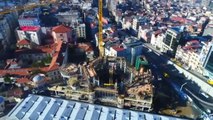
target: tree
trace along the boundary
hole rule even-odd
[[[14,80],[11,79],[9,74],[6,74],[4,78],[4,82],[10,83]]]

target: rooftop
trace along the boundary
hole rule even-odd
[[[40,27],[34,26],[22,26],[21,25],[20,30],[27,31],[37,31],[41,28]]]
[[[16,105],[5,118],[5,119],[9,120],[30,119],[36,119],[40,120],[45,119],[68,119],[75,120],[79,119],[92,120],[106,120],[119,118],[120,119],[129,119],[134,120],[143,119],[152,120],[157,119],[166,120],[170,119],[177,120],[181,120],[183,119],[171,117],[142,112],[116,108],[98,105],[79,102],[75,101],[65,100],[57,98],[53,98],[49,97],[34,95],[29,95],[29,96]]]
[[[53,27],[52,30],[53,31],[57,33],[63,33],[70,32],[72,30],[70,28],[66,27],[63,25],[58,25],[60,26]]]
[[[30,41],[28,40],[22,39],[24,40],[19,40],[17,44],[20,45],[29,45],[30,43]]]

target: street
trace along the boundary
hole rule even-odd
[[[185,93],[192,98],[195,102],[193,106],[199,106],[198,108],[202,109],[203,111],[208,112],[210,108],[211,110],[213,107],[206,105],[200,104],[204,102],[198,101],[200,100],[204,101],[208,103],[213,103],[213,99],[210,97],[208,97],[208,98],[201,94],[201,90],[199,86],[194,82],[185,78],[183,74],[179,73],[179,72],[173,65],[169,65],[167,64],[168,58],[165,57],[161,55],[162,54],[155,51],[154,51],[146,46],[145,45],[143,52],[147,59],[153,67],[152,68],[153,72],[155,77],[158,77],[159,75],[163,76],[165,73],[169,75],[169,78],[165,78],[162,80],[169,80],[171,81],[180,87],[184,92]]]

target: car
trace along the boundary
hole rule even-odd
[[[208,81],[207,79],[207,83],[211,85],[213,85],[213,79],[209,79]]]
[[[157,67],[154,63],[152,66],[156,69],[157,69]]]
[[[204,92],[200,92],[200,94],[206,98],[210,98],[208,97],[210,96],[205,93]]]
[[[163,76],[166,78],[169,78],[169,74],[165,72],[164,72]]]

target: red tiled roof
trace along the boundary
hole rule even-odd
[[[20,45],[29,45],[30,43],[30,41],[23,39],[24,40],[19,40],[17,44]]]
[[[188,20],[182,17],[172,17],[171,20],[173,21],[177,21],[183,23],[187,23],[188,21]]]
[[[20,69],[5,70],[0,70],[0,76],[3,76],[7,74],[14,75],[26,76],[30,74],[29,72],[34,69],[32,68],[22,68]]]
[[[60,26],[53,27],[52,30],[53,31],[57,33],[64,33],[72,31],[71,30],[71,29],[62,25],[58,25]]]
[[[18,83],[27,83],[32,82],[27,78],[20,78],[15,81]]]
[[[111,47],[116,51],[123,51],[124,50],[123,46],[118,45]]]
[[[49,66],[49,68],[50,70],[52,66],[53,67],[56,63],[60,50],[61,50],[62,42],[60,39],[57,44],[55,52],[52,57],[52,60]]]
[[[58,41],[60,42],[49,45],[45,46],[41,46],[37,48],[36,47],[37,52],[51,53],[55,51],[55,53],[53,53],[51,64],[49,66],[40,68],[39,69],[44,72],[47,72],[55,70],[59,68],[59,65],[56,64],[57,59],[60,52],[61,48],[63,42],[62,41]],[[11,70],[0,69],[0,76],[5,76],[6,74],[13,75],[24,76],[22,77],[27,76],[29,76],[33,70],[38,69],[36,68],[21,68],[19,69],[9,69]],[[16,51],[16,54],[25,52],[27,53],[32,49],[24,49]],[[28,80],[24,79],[20,79],[19,82],[25,82]]]
[[[56,48],[57,47],[57,43],[54,43],[50,45],[40,46],[36,48],[32,49],[19,49],[14,52],[18,55],[19,54],[28,54],[43,53],[49,53],[49,54],[53,52]]]
[[[78,46],[80,48],[87,52],[89,51],[93,51],[93,49],[90,43],[79,43]]]

